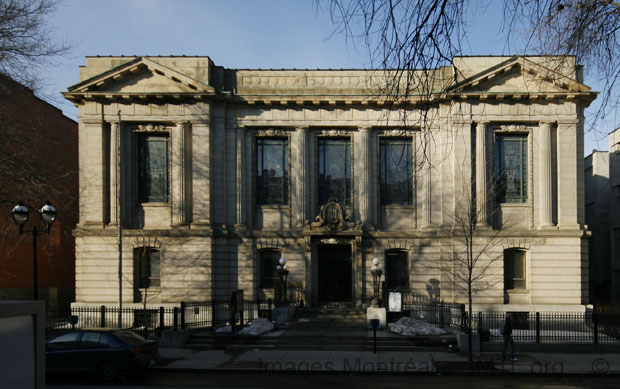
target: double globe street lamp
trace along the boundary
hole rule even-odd
[[[287,294],[287,280],[289,272],[286,265],[286,260],[283,256],[279,260],[279,264],[276,268],[279,278],[279,292],[277,295],[276,301],[280,303],[285,303],[288,301]]]
[[[38,233],[49,233],[52,225],[57,218],[57,214],[56,210],[48,200],[47,203],[38,211],[42,220],[46,227],[46,230],[38,230],[36,225],[30,230],[24,230],[24,226],[29,218],[29,209],[20,202],[11,210],[11,217],[18,227],[20,234],[25,233],[31,233],[33,238],[33,259],[34,263],[33,284],[34,282],[33,289],[34,300],[38,300],[38,277],[37,254],[37,247],[36,243]]]

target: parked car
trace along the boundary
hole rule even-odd
[[[158,345],[155,341],[148,341],[130,330],[114,329],[83,329],[69,332],[50,339],[46,345],[46,372],[83,372],[94,374],[102,380],[112,380],[116,378],[122,373],[154,365],[159,356]]]

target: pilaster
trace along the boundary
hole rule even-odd
[[[371,127],[360,127],[360,143],[361,149],[359,155],[360,177],[358,197],[359,203],[360,220],[364,226],[368,226],[372,224],[371,213],[371,192],[372,187],[371,182],[370,149],[370,137]]]
[[[488,211],[488,169],[486,149],[487,149],[487,134],[488,122],[479,122],[476,126],[476,195],[477,217],[477,223],[483,226],[488,225],[489,220]]]
[[[192,154],[191,158],[192,164],[192,226],[209,226],[211,222],[211,183],[210,144],[210,124],[203,122],[194,122],[192,125]]]
[[[80,152],[79,156],[80,186],[80,224],[94,225],[103,226],[105,204],[104,200],[106,195],[104,182],[105,184],[104,174],[108,167],[105,166],[104,143],[104,121],[97,119],[89,119],[80,121],[79,126],[78,138]]]
[[[237,185],[236,200],[237,208],[236,213],[237,217],[236,224],[236,229],[244,229],[247,224],[246,218],[247,206],[246,208],[245,190],[247,183],[246,181],[247,177],[246,170],[244,168],[247,157],[247,153],[245,147],[246,144],[245,139],[245,132],[243,128],[238,127],[236,130],[237,139],[236,140],[236,165]]]
[[[310,219],[308,209],[309,201],[308,203],[309,178],[306,173],[308,169],[308,127],[298,127],[295,131],[295,141],[292,149],[295,153],[295,166],[292,167],[291,175],[294,179],[295,186],[294,190],[295,196],[291,196],[291,204],[293,215],[294,227],[303,228],[306,219]]]
[[[552,176],[552,154],[551,127],[554,123],[546,122],[540,122],[539,139],[540,144],[539,151],[539,182],[540,214],[540,227],[553,226],[553,199]]]
[[[187,123],[181,122],[175,124],[172,136],[172,178],[171,182],[172,190],[172,226],[186,224],[186,193],[187,189],[186,180],[186,173],[187,169],[186,162],[186,153]]]
[[[583,160],[583,149],[579,147],[583,134],[580,130],[580,124],[578,120],[571,121],[567,120],[558,122],[557,135],[557,144],[558,150],[557,155],[558,183],[557,187],[558,199],[558,225],[562,228],[579,228],[579,209],[584,205],[580,205],[578,193],[583,190],[583,168],[579,168],[580,164],[577,162]]]

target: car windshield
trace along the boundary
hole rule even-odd
[[[117,338],[125,343],[130,344],[140,344],[145,342],[144,338],[131,331],[116,331],[118,332],[114,332],[114,334]]]

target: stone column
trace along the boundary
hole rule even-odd
[[[551,129],[552,123],[548,122],[541,122],[539,133],[539,177],[540,211],[540,226],[549,226],[553,225],[553,211],[552,168],[552,152]]]
[[[110,180],[109,191],[109,225],[118,225],[118,186],[121,181],[120,179],[119,162],[119,144],[120,140],[119,133],[120,130],[118,122],[112,122],[110,126],[109,169]]]
[[[238,127],[236,130],[237,139],[236,140],[236,167],[237,185],[236,202],[237,206],[236,213],[237,214],[236,225],[236,229],[244,229],[246,225],[246,215],[247,209],[245,200],[245,193],[247,172],[244,168],[247,157],[247,154],[245,148],[245,129]]]
[[[308,181],[309,177],[306,173],[308,168],[308,146],[307,142],[308,134],[308,127],[298,127],[295,132],[296,140],[293,145],[293,149],[296,150],[296,165],[291,168],[290,177],[294,177],[295,187],[294,191],[295,197],[291,196],[291,204],[294,214],[294,226],[303,228],[306,219],[309,219],[308,212],[308,193],[309,185]]]
[[[372,191],[371,176],[370,145],[370,138],[371,127],[360,127],[360,143],[361,149],[359,155],[359,163],[361,175],[360,177],[358,197],[359,199],[359,204],[360,220],[363,225],[367,226],[371,224],[371,195]]]
[[[210,183],[211,179],[210,168],[210,127],[209,123],[201,122],[194,122],[192,125],[192,156],[191,160],[192,166],[192,225],[197,226],[210,226],[211,208]]]
[[[186,165],[185,161],[186,151],[186,139],[187,123],[180,122],[175,125],[172,136],[172,178],[171,182],[172,190],[172,225],[180,225],[186,222],[185,216],[186,200],[185,202],[186,186]]]
[[[486,153],[486,143],[488,123],[486,122],[481,122],[476,125],[476,195],[477,217],[477,223],[481,225],[487,225],[489,220],[488,215],[488,201],[487,197],[488,179],[488,171]]]

